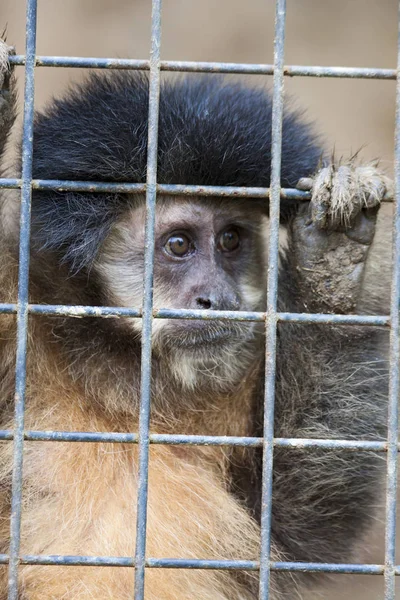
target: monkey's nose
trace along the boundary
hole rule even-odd
[[[232,293],[233,294],[216,295],[214,296],[213,294],[209,295],[200,296],[195,299],[196,308],[204,310],[240,310],[240,303],[239,299],[237,295]]]

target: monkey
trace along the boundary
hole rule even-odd
[[[281,185],[311,190],[310,203],[281,201],[280,218],[288,239],[280,254],[278,311],[353,314],[362,304],[364,276],[381,200],[391,183],[376,165],[326,161],[321,141],[303,116],[286,108],[283,121]],[[138,431],[142,319],[29,315],[25,428],[29,430],[132,432]],[[144,194],[34,190],[32,196],[29,303],[140,308],[143,299],[145,204]],[[121,443],[24,441],[21,554],[134,556],[138,469],[138,445]],[[255,321],[154,319],[152,329],[151,432],[233,436],[262,436],[265,324]],[[258,561],[260,549],[261,451],[233,446],[185,446],[150,444],[146,556]],[[376,440],[385,438],[387,387],[386,330],[374,327],[282,322],[278,323],[274,431],[275,437]],[[154,254],[154,308],[266,311],[267,247],[268,200],[167,196],[157,198]],[[263,89],[213,77],[187,77],[162,82],[160,94],[157,181],[164,183],[269,187],[271,172],[271,96]],[[271,560],[342,562],[354,559],[358,540],[372,519],[383,462],[374,452],[316,448],[274,448]],[[133,72],[114,72],[106,75],[92,74],[35,116],[33,143],[33,178],[46,179],[144,183],[146,178],[148,98],[148,76]],[[19,571],[20,600],[132,598],[134,582],[133,568],[21,565]],[[258,597],[258,571],[146,568],[145,600],[252,600]],[[1,302],[16,302],[18,283],[19,200],[14,190],[0,195]],[[15,377],[16,315],[0,315],[0,377],[1,429],[12,429]],[[2,162],[16,112],[15,77],[7,59],[12,49],[0,43],[0,156]],[[13,443],[5,441],[0,444],[0,552],[8,553]],[[272,571],[271,598],[294,598],[320,582],[304,575]],[[0,600],[7,598],[7,566],[1,568]],[[363,310],[378,311],[376,304]]]

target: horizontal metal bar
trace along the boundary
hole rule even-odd
[[[47,305],[33,304],[28,306],[28,310],[31,314],[46,315],[81,317],[92,317],[113,318],[117,317],[120,318],[124,317],[137,318],[141,318],[142,314],[142,310],[138,308],[114,307],[99,307],[91,306],[69,305]],[[0,304],[0,313],[2,308]],[[5,305],[7,309],[9,305]]]
[[[135,567],[136,563],[135,559],[131,557],[86,556],[76,555],[24,555],[20,557],[20,563],[26,565],[71,566],[88,566]],[[147,568],[207,569],[218,570],[259,570],[259,565],[258,561],[235,560],[215,560],[193,559],[148,558],[144,561]],[[0,564],[7,564],[9,559],[7,554],[0,554]]]
[[[273,443],[275,447],[284,447],[296,449],[307,449],[316,448],[328,450],[366,451],[381,452],[387,452],[387,441],[373,441],[351,440],[329,439],[323,439],[317,438],[313,439],[307,438],[274,438]],[[397,449],[400,451],[400,442]]]
[[[126,318],[141,318],[143,312],[138,308],[116,307],[104,307],[73,305],[52,305],[30,304],[27,309],[30,314],[45,315],[79,317]],[[349,315],[312,313],[276,313],[277,321],[286,322],[325,324],[335,324],[390,327],[390,317],[382,315]],[[207,320],[224,320],[258,322],[266,321],[266,312],[238,311],[198,310],[182,309],[171,309],[161,308],[153,310],[153,318],[166,319]],[[13,314],[17,312],[17,304],[0,303],[0,314]]]
[[[228,320],[257,322],[258,321],[265,321],[266,317],[266,312],[240,311],[224,311],[188,309],[169,309],[161,308],[159,309],[154,309],[153,314],[154,318],[167,319],[174,319],[179,318],[179,314],[184,320]],[[234,315],[234,319],[230,318]]]
[[[146,561],[146,567],[155,568],[163,568],[172,569],[176,568],[193,569],[222,570],[259,570],[259,561],[237,560],[229,560],[185,559],[149,558]]]
[[[157,184],[157,193],[161,195],[182,195],[207,197],[211,196],[222,197],[240,197],[265,199],[270,197],[270,188],[256,187],[224,186],[187,185],[178,184]],[[281,188],[281,197],[288,200],[307,201],[311,199],[311,193],[302,191],[292,188]]]
[[[16,314],[17,312],[17,304],[4,303],[0,303],[0,315],[3,314]]]
[[[384,566],[376,564],[347,564],[323,563],[301,562],[275,562],[271,564],[271,570],[278,571],[305,572],[312,572],[316,573],[321,572],[325,573],[348,574],[382,575],[384,572]],[[400,570],[396,574],[396,575],[400,574]]]
[[[67,442],[98,443],[128,443],[135,444],[139,441],[137,433],[95,432],[47,431],[24,431],[24,440],[31,441]],[[383,441],[374,441],[309,438],[274,438],[273,443],[275,447],[283,447],[297,449],[307,449],[318,448],[330,450],[387,452],[387,443]],[[218,446],[228,446],[261,447],[263,443],[263,437],[190,435],[180,434],[150,434],[150,443],[160,445]],[[13,430],[0,430],[0,441],[9,441],[13,439]],[[400,452],[400,442],[397,448]]]
[[[22,555],[20,558],[20,564],[29,565],[68,566],[88,566],[131,567],[135,567],[135,560],[131,557],[116,557],[98,556],[94,557],[90,556],[72,555]],[[9,560],[8,555],[4,554],[0,554],[0,564],[7,564]]]
[[[13,189],[18,189],[22,188],[22,179],[10,178],[0,178],[0,188]]]
[[[319,66],[285,65],[283,71],[285,76],[315,77],[365,79],[396,80],[396,69],[331,66]],[[112,58],[53,56],[37,56],[35,66],[40,67],[56,67],[137,70],[149,70],[149,60]],[[252,74],[273,75],[275,67],[271,64],[210,62],[198,61],[161,61],[160,67],[162,71],[185,72]],[[14,65],[25,65],[25,55],[10,56],[10,63]]]
[[[209,186],[174,184],[156,184],[157,194],[162,195],[180,196],[184,195],[206,197],[225,197],[265,199],[270,196],[270,188],[256,187],[226,186]],[[39,190],[68,191],[95,193],[116,193],[137,194],[146,192],[146,183],[128,183],[56,180],[32,179],[32,188]],[[281,188],[280,197],[287,200],[300,201],[308,201],[312,198],[310,192],[301,191],[294,188]],[[22,185],[22,180],[14,178],[0,178],[0,188],[13,189],[19,189]],[[383,197],[382,202],[393,202],[392,194],[387,194]]]
[[[367,315],[325,314],[291,313],[277,313],[278,321],[284,322],[334,324],[365,325],[390,327],[390,317],[382,315]]]
[[[66,566],[111,567],[135,567],[135,560],[131,557],[88,556],[74,555],[28,555],[20,556],[20,564],[27,565]],[[247,570],[258,571],[260,566],[258,561],[236,560],[216,560],[169,558],[147,558],[144,565],[148,568],[179,569],[226,570]],[[270,562],[271,570],[275,571],[308,572],[316,572],[350,574],[382,575],[384,571],[384,566],[378,564],[324,563],[302,562]],[[0,554],[0,564],[8,564],[9,558],[7,554]],[[395,566],[395,575],[400,575],[400,566]]]
[[[127,193],[137,194],[146,192],[146,184],[142,183],[126,183],[60,180],[45,180],[37,179],[32,181],[32,187],[39,190],[70,191],[96,193]],[[163,195],[184,195],[209,196],[261,198],[266,199],[269,195],[269,188],[255,187],[213,186],[209,186],[170,184],[157,184],[156,189],[158,194]],[[310,200],[310,193],[290,188],[282,189],[282,197],[287,199],[300,200]],[[22,187],[22,179],[16,179],[0,178],[0,188],[8,188],[13,189]]]

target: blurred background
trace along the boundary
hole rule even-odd
[[[394,68],[396,64],[397,16],[396,0],[288,0],[285,64],[306,65],[331,65]],[[163,0],[163,28],[161,54],[164,60],[187,60],[262,63],[273,63],[274,1],[268,0]],[[390,168],[392,163],[395,81],[321,79],[296,77],[286,79],[286,92],[296,98],[296,105],[306,109],[324,135],[329,145],[344,155],[363,146],[363,156],[382,159]],[[80,56],[148,58],[151,0],[39,0],[37,54]],[[39,109],[54,94],[60,94],[70,81],[84,77],[84,70],[37,68],[36,87],[36,105]],[[9,42],[16,45],[19,54],[24,52],[24,0],[0,0],[0,28],[7,23]],[[251,76],[255,84],[271,86],[271,76]]]
[[[395,68],[397,47],[397,0],[288,0],[285,64]],[[273,63],[274,0],[163,0],[162,59],[260,63]],[[395,81],[298,78],[285,80],[285,88],[294,105],[305,110],[325,139],[327,147],[344,157],[361,148],[365,159],[379,159],[390,175],[393,169]],[[151,0],[39,0],[37,52],[42,55],[113,57],[148,59],[149,53]],[[383,581],[381,577],[349,576],[339,575],[312,597],[330,600],[376,600],[383,597]],[[37,108],[43,107],[53,95],[60,95],[70,82],[84,77],[83,69],[37,68],[35,104]],[[24,53],[25,0],[0,0],[0,31],[7,23],[9,43],[15,45],[18,53]],[[360,560],[375,563],[383,563],[383,524],[378,521],[373,531],[368,532],[360,550]],[[250,76],[255,85],[271,86],[272,81],[270,76]],[[20,66],[17,72],[22,99],[23,70]]]

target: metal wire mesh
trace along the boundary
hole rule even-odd
[[[22,175],[20,179],[0,178],[0,188],[21,188],[20,247],[18,298],[17,304],[0,304],[0,314],[17,314],[17,350],[14,430],[0,430],[0,440],[14,440],[14,464],[12,485],[11,542],[8,554],[0,554],[0,564],[9,564],[8,600],[18,600],[18,565],[69,565],[135,567],[135,600],[144,600],[145,568],[228,569],[260,570],[259,599],[266,600],[269,596],[269,571],[294,571],[385,575],[385,600],[395,600],[395,576],[400,574],[400,567],[395,561],[397,460],[400,339],[399,330],[400,282],[400,201],[396,202],[394,225],[394,263],[390,317],[380,316],[280,313],[277,309],[279,198],[309,199],[309,193],[280,188],[283,87],[285,76],[333,77],[397,79],[395,168],[396,198],[400,192],[400,82],[398,76],[400,65],[400,34],[398,46],[398,70],[386,69],[297,66],[284,66],[286,0],[276,0],[274,65],[169,61],[160,61],[161,21],[161,0],[152,0],[151,60],[82,58],[78,57],[36,56],[37,0],[27,0],[26,21],[26,55],[11,56],[10,63],[25,66],[24,118],[22,150]],[[24,431],[27,333],[27,322],[30,314],[42,314],[102,317],[142,317],[143,327],[140,418],[138,433],[35,431]],[[146,238],[144,299],[142,308],[42,305],[29,305],[28,300],[31,189],[94,191],[146,192]],[[219,319],[265,321],[267,360],[265,387],[264,433],[262,438],[163,434],[149,434],[152,318]],[[275,438],[273,428],[276,344],[276,329],[278,321],[310,323],[338,323],[390,327],[390,375],[388,437],[386,442],[373,441]],[[20,555],[20,542],[24,440],[34,441],[103,442],[139,444],[139,474],[136,557]],[[270,237],[267,312],[153,309],[152,295],[155,209],[157,194],[184,194],[202,196],[270,197]],[[32,152],[35,66],[150,70],[148,154],[146,184],[129,184],[39,180],[32,180]],[[260,560],[254,561],[232,560],[157,559],[146,556],[146,532],[149,444],[224,445],[263,447],[263,471]],[[387,452],[387,467],[385,564],[337,564],[302,562],[275,562],[270,560],[273,448],[281,446]],[[215,73],[273,74],[273,94],[272,172],[270,189],[171,185],[157,185],[157,144],[160,76],[161,70]]]

